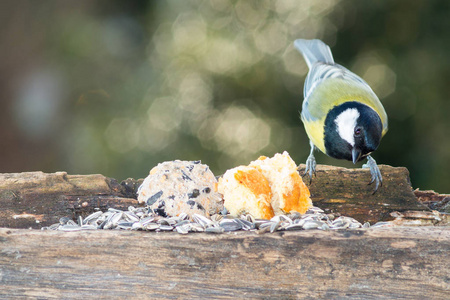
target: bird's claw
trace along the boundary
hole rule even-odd
[[[308,173],[310,178],[310,183],[311,185],[313,173],[315,176],[316,174],[316,162],[315,158],[313,154],[310,154],[307,159],[306,164],[305,171],[303,175],[304,176],[306,176]]]
[[[382,186],[382,176],[379,168],[375,160],[369,155],[367,157],[367,163],[363,165],[363,168],[369,168],[371,175],[371,180],[369,183],[369,185],[375,182],[375,188],[372,194],[375,194],[379,187],[380,186]]]

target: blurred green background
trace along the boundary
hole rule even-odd
[[[46,172],[63,170],[73,174],[99,173],[118,179],[145,177],[153,166],[168,159],[199,160],[209,165],[216,175],[240,164],[247,164],[261,155],[269,156],[286,150],[298,164],[305,161],[309,152],[309,144],[299,116],[306,65],[291,43],[298,38],[320,38],[330,45],[336,61],[363,77],[372,87],[383,103],[389,116],[389,131],[373,156],[379,164],[408,167],[414,188],[433,189],[442,193],[450,193],[450,57],[450,1],[367,1],[289,0],[133,1],[111,0],[96,1],[2,0],[0,4],[0,115],[0,172],[17,172],[39,170]],[[332,159],[317,153],[317,163],[353,167],[351,163]]]

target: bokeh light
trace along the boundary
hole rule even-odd
[[[1,3],[3,13],[0,41],[3,46],[0,89],[2,100],[0,105],[1,173],[39,170],[50,172],[64,170],[70,173],[99,173],[119,179],[144,177],[153,166],[162,161],[175,159],[202,160],[218,175],[228,169],[255,159],[262,154],[268,156],[287,150],[298,164],[304,162],[309,152],[309,144],[299,117],[304,79],[308,70],[304,60],[291,44],[298,38],[319,38],[331,46],[336,61],[363,77],[382,100],[389,116],[390,129],[374,156],[378,163],[409,167],[414,187],[450,193],[450,141],[449,137],[450,87],[448,83],[450,64],[448,54],[450,5],[445,0],[412,4],[406,1],[384,2],[358,2],[347,0],[253,0],[122,1],[118,0],[76,1],[6,1]],[[354,165],[317,154],[317,162],[350,167]]]

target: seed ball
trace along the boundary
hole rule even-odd
[[[199,214],[208,217],[223,210],[223,204],[222,195],[217,192],[217,179],[207,165],[203,164],[199,161],[184,161],[177,160],[160,163],[152,169],[138,190],[138,199],[139,203],[144,203],[155,212],[160,215],[165,217],[177,216],[184,212],[191,217],[194,214]]]

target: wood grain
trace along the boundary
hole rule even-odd
[[[23,173],[0,174],[0,227],[19,228],[34,228],[38,229],[58,222],[60,217],[70,217],[75,219],[80,215],[84,217],[98,209],[105,211],[110,207],[126,210],[130,205],[137,206],[136,191],[142,180],[128,179],[120,183],[116,180],[99,174],[87,175],[70,175],[65,172],[48,173],[36,172],[26,172]],[[330,213],[352,217],[361,222],[375,223],[384,220],[392,220],[391,212],[398,211],[430,210],[421,203],[414,194],[410,183],[408,170],[404,168],[398,168],[382,165],[380,167],[384,180],[376,194],[372,195],[373,187],[367,185],[370,179],[370,171],[361,169],[348,169],[330,166],[317,165],[317,175],[310,186],[311,197],[315,205]],[[304,165],[300,165],[299,171],[303,173]]]
[[[93,212],[95,208],[106,210],[110,207],[126,210],[131,205],[137,205],[137,199],[131,198],[137,181],[129,180],[120,185],[116,180],[99,174],[85,175],[69,175],[65,172],[48,173],[38,172],[25,172],[23,173],[8,173],[0,174],[0,227],[19,228],[41,228],[58,222],[61,217],[70,217],[75,219],[79,215],[86,216]]]
[[[315,231],[281,232],[274,234],[258,234],[250,232],[216,235],[202,233],[183,236],[173,233],[116,231],[64,232],[8,229],[0,229],[0,297],[9,298],[75,299],[88,298],[116,299],[131,298],[186,299],[234,299],[239,298],[256,299],[319,299],[381,299],[405,298],[412,299],[447,299],[450,292],[449,252],[450,246],[450,227],[398,227],[394,228],[377,228],[349,231]]]
[[[316,172],[316,176],[313,176],[312,183],[308,185],[314,205],[323,209],[327,212],[336,213],[352,217],[361,222],[368,222],[373,223],[386,220],[392,220],[391,213],[395,211],[418,210],[429,210],[429,208],[421,203],[415,195],[411,186],[409,175],[409,171],[403,167],[393,167],[385,165],[379,165],[383,178],[383,185],[379,188],[375,194],[372,194],[374,186],[369,184],[371,177],[369,169],[349,169],[324,165],[317,165]],[[300,175],[304,173],[305,164],[301,164],[299,168]],[[304,180],[309,184],[309,178],[304,176]]]

